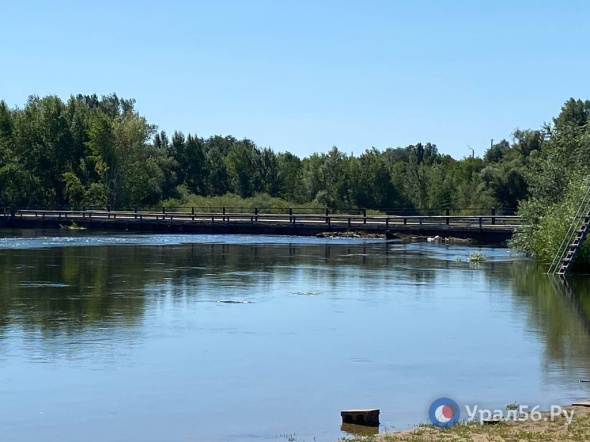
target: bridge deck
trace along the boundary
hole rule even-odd
[[[416,235],[470,238],[486,242],[501,242],[510,238],[515,230],[521,225],[521,218],[517,216],[482,215],[478,216],[443,215],[439,216],[396,216],[376,215],[370,216],[338,214],[292,214],[197,213],[177,212],[127,211],[86,210],[82,211],[64,210],[20,210],[12,214],[0,214],[0,225],[19,228],[34,227],[57,227],[74,223],[87,228],[165,232],[216,233],[272,234],[312,236],[322,232],[360,231],[374,233],[383,233],[387,231],[410,235]]]

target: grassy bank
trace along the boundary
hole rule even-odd
[[[313,202],[302,204],[296,204],[280,198],[272,197],[267,194],[259,194],[247,198],[243,198],[235,194],[230,193],[220,196],[203,196],[191,194],[184,195],[178,199],[168,199],[163,204],[164,206],[174,208],[198,209],[203,212],[220,212],[224,206],[228,212],[240,213],[244,212],[253,213],[254,209],[258,209],[260,213],[287,213],[290,208],[296,213],[321,213],[325,210],[325,206]]]
[[[449,429],[440,429],[432,425],[423,425],[411,430],[380,434],[372,436],[363,436],[356,438],[345,438],[340,441],[359,442],[373,441],[377,442],[400,441],[412,442],[427,441],[465,441],[488,442],[519,441],[566,441],[573,442],[590,440],[590,407],[563,407],[568,413],[575,412],[569,426],[565,417],[559,417],[551,421],[549,413],[543,413],[540,421],[500,422],[494,425],[482,425],[478,422],[474,423],[459,424]]]
[[[227,213],[253,213],[256,208],[261,213],[279,213],[286,214],[291,208],[295,214],[315,213],[324,213],[326,206],[315,201],[300,204],[285,200],[281,198],[273,197],[265,193],[260,193],[248,198],[243,198],[238,195],[230,193],[220,196],[203,196],[186,193],[177,199],[169,199],[163,202],[163,206],[170,208],[179,208],[189,210],[194,207],[197,211],[214,213],[221,212],[221,208],[226,208]],[[352,206],[350,207],[344,207],[337,209],[331,209],[329,213],[338,213],[361,214],[363,209]],[[386,213],[378,210],[366,209],[367,215],[383,215]]]

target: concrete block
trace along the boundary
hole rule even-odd
[[[345,424],[350,424],[368,426],[374,427],[379,426],[379,409],[352,409],[341,411],[342,423]]]

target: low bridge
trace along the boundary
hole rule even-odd
[[[155,232],[217,234],[256,234],[314,236],[321,233],[361,232],[381,234],[387,232],[400,235],[416,236],[470,238],[480,242],[495,243],[506,241],[522,223],[521,217],[512,215],[436,215],[432,216],[416,215],[376,215],[324,214],[294,214],[292,210],[285,214],[262,214],[257,210],[253,213],[224,213],[197,213],[193,211],[169,211],[164,208],[161,212],[155,211],[65,210],[20,210],[0,212],[0,227],[19,228],[58,228],[74,225],[96,230],[124,230]]]

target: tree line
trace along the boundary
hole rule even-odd
[[[464,210],[495,207],[506,212],[516,210],[525,218],[527,227],[516,234],[511,243],[514,249],[547,261],[553,258],[590,183],[590,101],[568,99],[555,118],[538,129],[515,130],[510,141],[502,140],[490,146],[481,157],[454,158],[439,152],[435,144],[428,142],[380,150],[373,147],[356,156],[334,147],[326,153],[315,153],[303,159],[289,152],[277,152],[270,148],[257,146],[253,141],[229,136],[201,137],[176,131],[171,136],[150,123],[135,110],[135,100],[112,96],[76,95],[65,101],[56,96],[31,96],[22,108],[12,108],[0,100],[0,207],[70,207],[109,206],[115,209],[161,205],[186,205],[194,201],[216,201],[221,198],[238,203],[253,199],[341,211],[359,208],[388,211],[397,208],[415,210],[456,208]],[[581,263],[590,263],[590,245],[585,245],[581,252]]]
[[[455,159],[439,152],[435,144],[429,142],[380,150],[371,147],[356,157],[333,147],[328,153],[316,153],[302,159],[289,152],[277,152],[270,148],[257,146],[253,141],[229,136],[201,137],[176,131],[171,136],[150,123],[135,110],[135,100],[121,98],[113,94],[108,96],[86,95],[72,96],[65,102],[56,96],[31,96],[22,108],[12,108],[0,100],[0,206],[58,206],[62,207],[109,206],[116,208],[153,206],[168,202],[185,203],[194,195],[209,197],[231,194],[244,198],[262,194],[300,205],[311,204],[335,210],[354,208],[380,209],[393,208],[427,209],[495,207],[508,210],[515,208],[530,193],[524,171],[531,158],[541,149],[545,139],[542,130],[515,130],[512,142],[503,140],[490,147],[483,157]]]
[[[575,218],[575,214],[582,203],[589,189],[590,183],[590,101],[569,99],[563,106],[558,116],[550,123],[545,124],[541,130],[542,140],[542,148],[532,156],[532,160],[522,172],[528,187],[528,195],[519,202],[519,213],[526,221],[527,227],[516,234],[511,243],[513,249],[536,257],[545,262],[552,261],[566,237],[566,233],[573,222],[577,224],[581,221]],[[587,240],[582,247],[576,263],[584,266],[590,264],[590,244]]]

